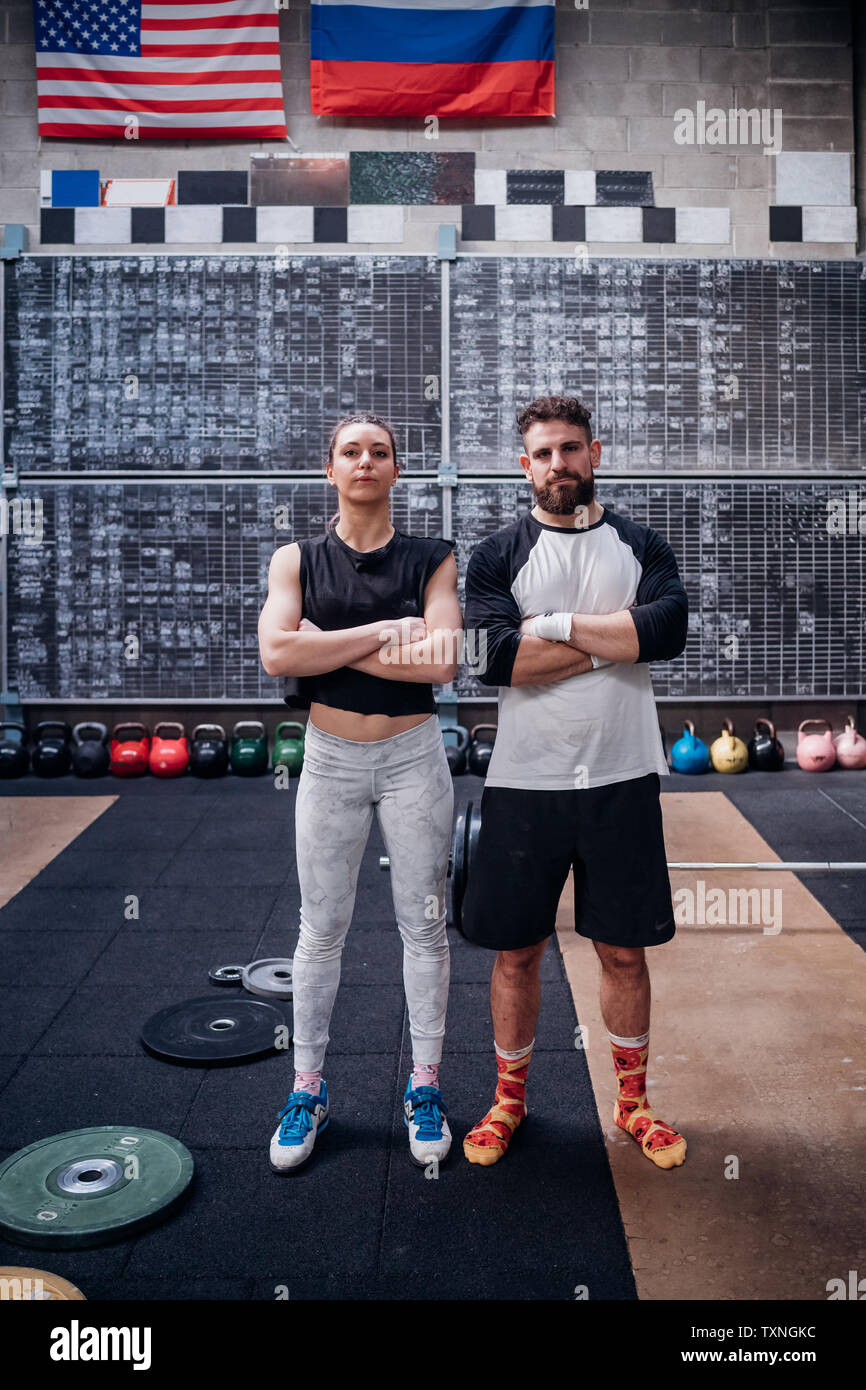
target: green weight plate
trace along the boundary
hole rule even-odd
[[[0,1230],[13,1242],[45,1249],[79,1249],[128,1238],[132,1234],[163,1219],[183,1197],[193,1176],[193,1159],[186,1147],[172,1136],[141,1127],[101,1126],[66,1132],[40,1140],[12,1154],[0,1166]]]

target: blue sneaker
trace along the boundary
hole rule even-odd
[[[439,1088],[424,1085],[413,1090],[411,1074],[404,1096],[404,1121],[408,1128],[410,1151],[413,1161],[422,1167],[435,1160],[441,1163],[446,1158],[451,1146],[451,1133],[445,1117],[446,1108]]]
[[[269,1154],[272,1171],[283,1173],[296,1170],[312,1155],[317,1133],[327,1127],[329,1111],[326,1084],[322,1079],[320,1095],[316,1096],[307,1091],[296,1091],[291,1093],[285,1106],[278,1116],[280,1123],[271,1140]]]

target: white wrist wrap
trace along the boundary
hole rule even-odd
[[[551,641],[567,642],[571,636],[572,616],[570,612],[545,614],[533,618],[530,630],[531,634]]]

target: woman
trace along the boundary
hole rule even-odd
[[[413,1068],[403,1100],[412,1159],[421,1164],[446,1157],[452,1141],[438,1084],[449,979],[445,892],[453,809],[453,789],[431,685],[452,680],[457,668],[457,639],[462,627],[452,540],[404,536],[389,521],[389,495],[399,476],[396,443],[390,426],[376,415],[360,414],[341,419],[331,435],[326,473],[339,498],[339,520],[324,535],[282,546],[271,559],[268,597],[258,622],[261,659],[267,674],[290,676],[285,703],[310,709],[296,804],[296,847],[301,897],[300,936],[293,963],[295,1082],[270,1145],[270,1164],[277,1173],[293,1172],[311,1155],[317,1135],[328,1123],[328,1094],[322,1075],[331,1014],[339,982],[342,949],[352,916],[359,869],[375,809],[390,860],[394,908],[403,943],[404,981],[412,1038]]]

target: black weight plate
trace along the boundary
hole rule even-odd
[[[462,933],[462,905],[466,887],[467,875],[467,842],[473,804],[470,800],[463,812],[458,815],[455,830],[453,856],[452,891],[452,920],[458,931]]]
[[[481,809],[473,803],[470,803],[467,834],[467,845],[464,870],[464,892],[470,876],[477,849],[477,845],[481,826]]]
[[[241,996],[221,999],[211,995],[177,1003],[151,1016],[142,1029],[141,1040],[147,1050],[162,1060],[195,1065],[217,1064],[258,1058],[276,1050],[279,1036],[277,1030],[286,1027],[287,1017],[283,1010],[261,999]]]
[[[245,967],[241,965],[222,965],[210,969],[208,973],[212,983],[219,985],[241,985]]]
[[[460,930],[460,912],[462,889],[463,861],[463,854],[465,835],[465,812],[459,812],[456,820],[451,854],[450,891],[450,923]]]
[[[193,1158],[184,1145],[170,1135],[137,1127],[102,1126],[66,1132],[40,1140],[12,1154],[0,1166],[0,1230],[16,1243],[51,1249],[81,1249],[124,1238],[162,1219],[182,1198],[193,1176]]]

